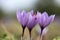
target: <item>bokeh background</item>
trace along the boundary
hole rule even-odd
[[[16,10],[19,9],[21,10],[19,11],[26,10],[28,12],[32,10],[34,10],[35,14],[37,11],[43,12],[45,11],[50,15],[55,14],[56,16],[54,22],[50,24],[47,28],[48,28],[48,31],[44,37],[44,40],[54,40],[56,37],[56,39],[60,39],[60,0],[0,0],[0,40],[19,40],[17,39],[21,38],[22,31],[22,27],[21,26],[18,22],[16,16]],[[32,36],[33,40],[39,40],[40,38],[39,33],[41,32],[39,31],[40,29],[38,24],[33,28],[32,32]],[[24,36],[25,40],[30,40],[28,38],[29,36],[29,32],[27,27],[25,30]],[[28,35],[28,36],[27,37],[27,35]]]

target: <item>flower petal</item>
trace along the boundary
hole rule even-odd
[[[41,12],[37,12],[37,20],[40,26],[41,24],[42,26],[41,16]]]
[[[41,12],[37,12],[37,16],[40,17],[41,16]]]
[[[21,19],[20,21],[20,18],[21,14],[19,10],[16,11],[17,18],[20,24]]]
[[[17,11],[17,17],[18,21],[21,25],[26,26],[28,20],[27,16],[26,11],[23,10],[20,14],[20,11]]]
[[[49,28],[44,28],[42,32],[42,36],[43,36],[47,33],[48,29]]]
[[[46,15],[44,16],[48,17],[48,13],[47,12],[43,12],[42,15]]]
[[[20,11],[18,9],[16,12],[17,18],[20,17]]]
[[[55,17],[55,15],[51,15],[49,18],[50,22],[54,22],[53,21]]]
[[[28,17],[30,15],[34,15],[34,11],[32,9],[29,13],[28,11]]]
[[[46,26],[48,26],[52,21],[53,23],[53,21],[55,17],[55,15],[51,15],[47,20],[45,27]]]
[[[26,11],[24,9],[21,13],[21,16],[26,16]]]
[[[36,22],[35,18],[37,17],[30,15],[29,18],[27,26],[30,30],[31,29],[35,26]]]
[[[46,23],[48,20],[48,14],[45,12],[43,12],[41,22],[42,20],[42,24],[44,28],[45,27]]]
[[[33,16],[34,12],[32,9],[30,12]]]

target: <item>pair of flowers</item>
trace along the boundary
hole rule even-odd
[[[33,10],[29,12],[24,11],[24,9],[21,13],[18,9],[16,13],[18,21],[22,26],[23,28],[23,32],[22,36],[24,34],[24,30],[27,25],[28,30],[29,28],[30,35],[31,37],[31,31],[33,27],[37,24],[39,24],[41,28],[41,35],[42,33],[44,28],[50,24],[54,19],[55,15],[48,16],[47,12],[43,12],[41,15],[41,12],[37,12],[37,15],[36,13],[35,15]]]

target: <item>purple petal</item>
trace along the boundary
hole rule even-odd
[[[50,18],[51,18],[51,22],[53,22],[54,21],[55,15],[51,15]]]
[[[41,12],[37,12],[37,20],[40,25],[42,25],[41,16]]]
[[[16,11],[17,18],[20,24],[20,18],[21,14],[19,10]]]
[[[21,25],[26,26],[28,20],[27,15],[25,11],[22,11],[20,14],[20,11],[17,11],[17,17],[18,21]]]
[[[30,12],[33,16],[34,12],[32,9]]]
[[[55,15],[51,15],[49,18],[49,21],[52,22],[54,21]]]
[[[32,15],[29,15],[29,17],[27,25],[28,29],[31,25],[30,24],[32,20]]]
[[[46,15],[44,16],[48,17],[48,13],[47,12],[43,12],[42,15]]]
[[[46,23],[48,20],[48,14],[45,12],[44,11],[41,17],[43,17],[41,19],[43,28],[44,26],[45,28]]]
[[[37,16],[40,17],[41,16],[41,12],[37,12]]]
[[[20,16],[20,11],[18,9],[16,12],[17,18]]]
[[[26,16],[28,16],[26,12],[24,11],[20,14],[23,14],[20,19],[21,19],[21,24],[22,22],[23,26],[26,26],[28,21],[28,17]]]
[[[27,16],[23,16],[25,17],[21,17],[21,22],[23,26],[26,26],[28,20]]]
[[[30,30],[31,29],[35,26],[36,22],[35,18],[37,17],[31,15],[30,14],[29,19],[27,26]]]
[[[37,17],[38,19],[41,18],[41,13],[39,12],[37,12]]]
[[[34,13],[34,11],[32,9],[29,13],[28,11],[28,16],[31,15],[35,14]]]
[[[55,17],[55,15],[51,15],[47,20],[45,27],[46,26],[48,26],[52,21],[53,23],[53,21]]]
[[[26,16],[26,11],[24,9],[21,13],[21,16]]]

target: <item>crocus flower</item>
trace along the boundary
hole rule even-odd
[[[32,28],[36,25],[37,21],[37,19],[36,15],[32,14],[35,12],[30,12],[28,13],[29,17],[27,25],[27,27],[29,30],[30,36],[30,40],[31,40],[31,32]]]
[[[43,35],[44,34],[43,29],[47,26],[52,22],[53,22],[53,21],[55,17],[55,15],[48,16],[47,12],[43,12],[41,15],[41,12],[37,12],[37,19],[39,24],[41,28],[41,34]],[[45,28],[45,30],[46,30],[46,29]],[[43,33],[42,34],[42,32],[43,32]]]
[[[28,21],[28,19],[26,11],[23,10],[21,13],[18,9],[16,13],[18,21],[22,26],[23,30],[22,37],[24,36],[24,31]]]
[[[55,17],[55,15],[48,16],[47,12],[43,12],[41,15],[41,12],[37,12],[37,16],[38,24],[40,25],[41,29],[41,34],[40,32],[41,36],[41,40],[44,40],[43,37],[44,39],[44,36],[46,33],[48,29],[45,27],[48,26],[52,21],[53,23],[53,21]]]
[[[24,27],[27,25],[28,19],[26,11],[23,10],[21,13],[18,9],[17,11],[17,18],[19,23]]]

